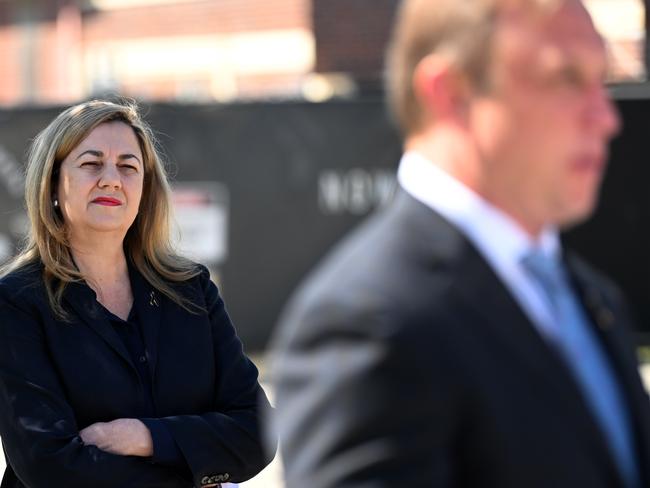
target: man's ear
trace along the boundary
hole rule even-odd
[[[465,75],[449,60],[438,54],[430,54],[419,62],[415,69],[412,81],[414,92],[427,117],[433,120],[452,120],[458,122],[464,121],[467,111],[467,107],[471,94],[470,85]]]

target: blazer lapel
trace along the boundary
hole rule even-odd
[[[570,383],[558,382],[557,377],[565,377],[569,373],[558,354],[539,333],[496,274],[467,238],[455,227],[437,213],[403,192],[398,192],[394,204],[397,214],[396,220],[407,226],[403,231],[413,243],[413,252],[421,255],[417,258],[430,263],[432,270],[449,274],[454,294],[460,301],[468,321],[480,321],[491,337],[497,339],[530,370],[564,394],[566,389],[572,392],[576,388]]]
[[[650,414],[648,406],[648,397],[640,378],[634,351],[631,347],[632,339],[628,333],[626,319],[607,298],[600,289],[593,285],[596,280],[593,273],[575,256],[568,254],[567,263],[575,286],[599,337],[605,347],[614,368],[630,412],[630,426],[635,436],[643,486],[650,485]]]
[[[134,300],[134,304],[142,331],[150,373],[153,377],[156,367],[158,351],[158,340],[163,302],[161,294],[149,284],[132,263],[129,263],[129,272]]]
[[[469,305],[475,315],[481,316],[482,320],[481,326],[488,327],[490,335],[497,339],[525,364],[532,372],[555,388],[561,389],[557,392],[565,395],[567,384],[557,381],[558,376],[563,377],[567,375],[568,371],[558,353],[538,331],[498,277],[478,253],[467,243],[467,249],[457,267],[456,292],[465,304]]]
[[[498,277],[468,241],[462,256],[458,261],[458,269],[457,290],[467,304],[484,319],[479,326],[489,328],[488,333],[511,351],[529,371],[557,392],[558,398],[564,399],[567,413],[572,416],[572,426],[584,442],[585,450],[592,452],[601,466],[606,468],[615,487],[620,485],[619,474],[604,437],[579,389],[571,371],[559,353],[549,341],[543,338]]]
[[[432,267],[442,268],[450,275],[454,295],[459,299],[460,311],[470,323],[475,322],[491,340],[499,341],[510,354],[537,379],[546,383],[566,404],[566,411],[571,416],[572,426],[584,442],[585,450],[593,453],[598,463],[606,469],[614,486],[620,486],[620,478],[606,442],[595,421],[592,417],[569,368],[551,344],[543,338],[502,282],[476,249],[457,229],[438,214],[422,204],[400,192],[396,198],[397,212],[409,220],[408,229],[412,239],[422,241],[413,248],[423,253],[422,258],[429,261]]]
[[[134,369],[128,350],[121,339],[112,327],[102,311],[94,293],[85,283],[80,283],[75,282],[67,284],[63,298],[75,311],[81,320],[87,324],[92,329],[120,356]]]

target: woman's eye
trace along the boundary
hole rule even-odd
[[[122,165],[120,166],[123,170],[128,171],[137,171],[137,167],[132,165]]]
[[[81,164],[81,167],[95,167],[100,165],[101,164],[97,161],[86,161]]]

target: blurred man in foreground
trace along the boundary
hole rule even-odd
[[[491,488],[634,488],[650,485],[650,408],[639,377],[625,307],[615,287],[560,245],[558,230],[587,218],[594,208],[606,163],[608,142],[619,129],[619,119],[603,85],[606,69],[605,48],[582,4],[576,0],[404,0],[401,7],[388,58],[388,92],[392,108],[406,140],[398,175],[400,188],[394,202],[341,244],[300,290],[283,317],[276,342],[277,422],[281,438],[288,488],[472,487]]]

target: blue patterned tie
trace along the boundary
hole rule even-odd
[[[551,305],[557,325],[555,329],[557,333],[556,341],[560,351],[572,371],[585,399],[607,440],[611,451],[627,488],[636,488],[640,486],[639,474],[628,414],[621,390],[609,360],[570,284],[560,260],[534,250],[523,259],[522,264],[544,291]]]

